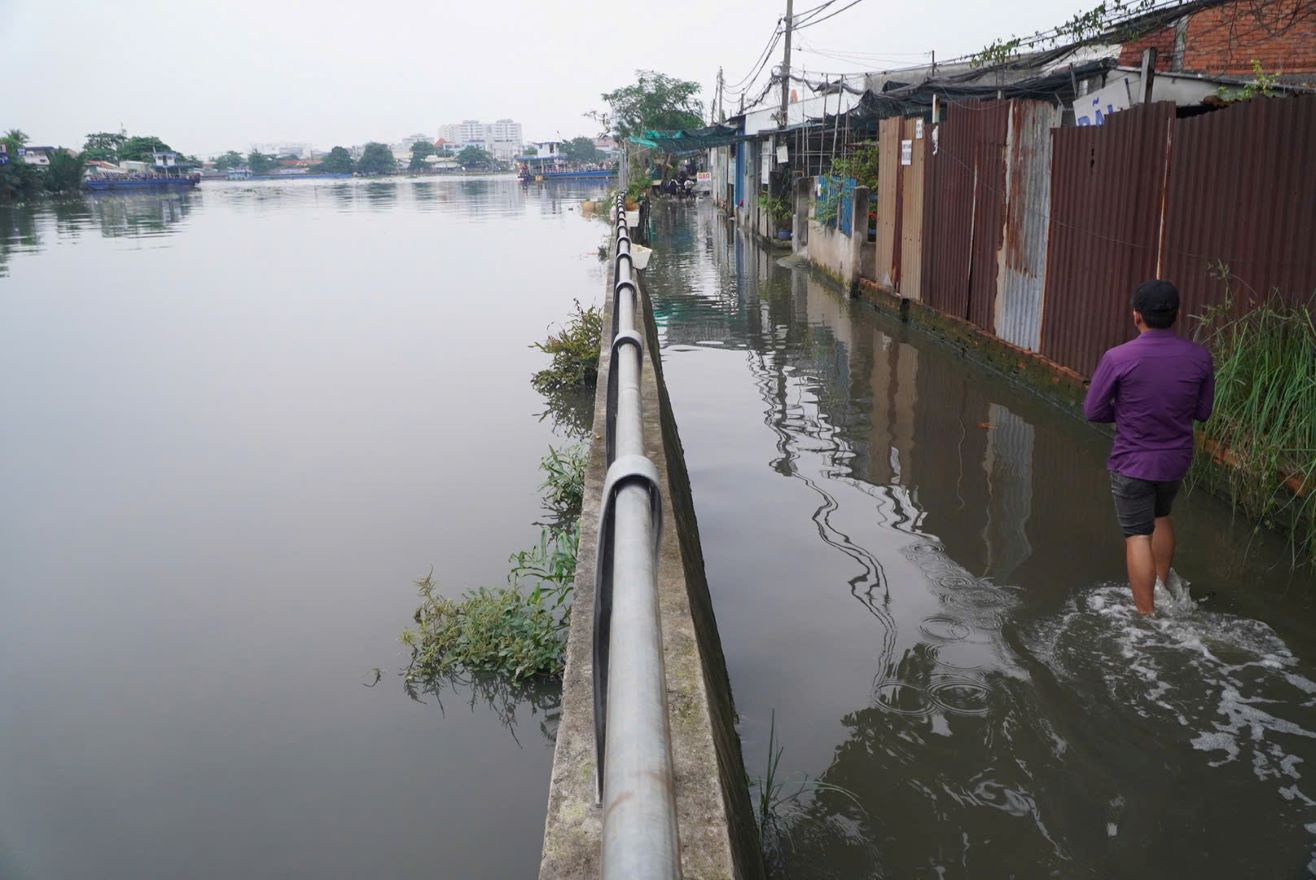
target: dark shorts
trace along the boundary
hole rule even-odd
[[[1181,481],[1150,481],[1127,476],[1111,470],[1111,489],[1119,522],[1125,536],[1152,535],[1155,518],[1170,516],[1173,502],[1180,488]]]

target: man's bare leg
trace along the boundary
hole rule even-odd
[[[1156,574],[1156,561],[1153,551],[1153,537],[1149,535],[1126,536],[1126,562],[1135,605],[1138,611],[1143,614],[1151,614],[1154,610],[1154,586]]]
[[[1154,557],[1156,577],[1168,587],[1169,581],[1169,572],[1172,566],[1175,550],[1175,533],[1171,518],[1167,516],[1155,518],[1154,532],[1151,539],[1152,551]]]

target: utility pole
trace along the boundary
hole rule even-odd
[[[790,90],[791,53],[793,20],[793,0],[787,0],[785,23],[784,56],[782,68],[782,80],[780,106],[780,126],[783,130],[787,127],[789,94]]]
[[[715,124],[720,123],[725,121],[724,103],[723,91],[724,87],[724,80],[723,69],[720,65],[717,78],[717,95],[714,108],[714,114],[711,122]]]

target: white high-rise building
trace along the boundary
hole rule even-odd
[[[440,127],[440,136],[452,150],[459,152],[465,147],[474,146],[485,150],[500,161],[510,161],[520,154],[522,149],[522,129],[521,124],[510,119],[502,119],[492,123],[482,123],[477,120],[465,120],[459,123],[446,124]]]

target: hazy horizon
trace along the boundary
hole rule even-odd
[[[234,149],[245,152],[255,143],[304,142],[321,149],[379,141],[391,144],[415,132],[436,136],[441,125],[466,119],[519,121],[526,141],[597,134],[599,126],[584,113],[603,108],[601,94],[632,82],[636,69],[650,69],[702,83],[704,106],[711,104],[719,64],[732,84],[753,70],[785,6],[776,2],[727,2],[709,6],[690,0],[671,0],[660,13],[593,2],[562,5],[513,3],[509,12],[488,15],[482,5],[402,0],[383,7],[329,0],[313,5],[242,0],[177,4],[148,0],[74,2],[58,15],[34,0],[0,0],[0,75],[9,83],[0,128],[21,128],[38,144],[81,147],[88,132],[126,130],[131,134],[156,135],[185,153],[207,156]],[[815,74],[887,69],[925,63],[932,48],[942,60],[978,50],[996,38],[1053,28],[1092,2],[1024,0],[1004,8],[953,0],[928,9],[866,0],[796,35],[793,68]],[[818,4],[800,0],[797,14]],[[781,62],[779,46],[768,66]]]

